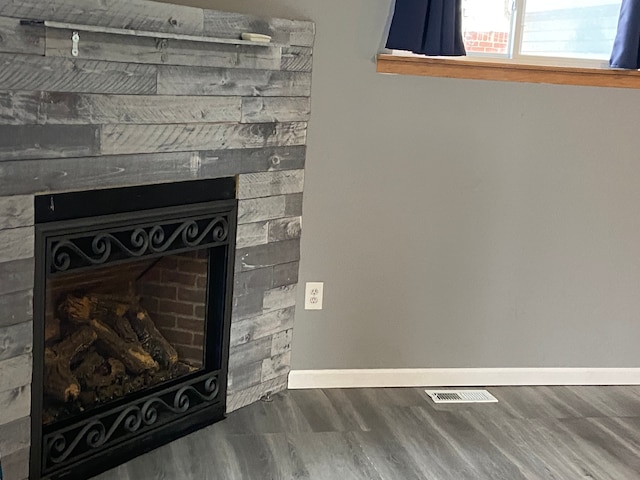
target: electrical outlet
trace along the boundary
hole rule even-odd
[[[323,282],[306,282],[305,299],[305,310],[322,310],[323,298]]]

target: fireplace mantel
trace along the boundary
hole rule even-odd
[[[0,153],[0,389],[0,453],[6,478],[23,480],[29,477],[31,375],[32,371],[34,260],[34,195],[154,184],[237,176],[238,221],[227,399],[227,412],[287,387],[298,272],[307,123],[309,118],[312,53],[315,29],[312,22],[262,18],[138,0],[118,0],[106,3],[98,0],[32,0],[18,3],[0,0]],[[77,57],[72,54],[70,29],[20,24],[23,19],[105,27],[101,31],[81,31],[81,46]],[[273,44],[253,45],[238,41],[243,31],[271,35]],[[110,33],[110,28],[158,32],[158,38]],[[225,38],[234,44],[189,41],[189,36]]]

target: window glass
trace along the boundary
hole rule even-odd
[[[512,8],[512,0],[463,0],[463,31],[465,46],[468,55],[506,56],[510,53]]]
[[[611,53],[616,33],[621,0],[527,0],[524,19],[521,53],[527,55],[599,59],[608,59]]]
[[[517,59],[521,56],[536,57],[562,57],[570,59],[599,61],[606,60],[610,57],[616,33],[621,0],[462,0],[463,31],[465,44],[468,56],[481,56],[510,57]],[[522,15],[515,14],[519,9]]]

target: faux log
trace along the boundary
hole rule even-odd
[[[97,334],[89,328],[85,327],[76,330],[52,348],[58,357],[65,359],[70,365],[78,355],[86,350],[94,343],[97,338]]]
[[[93,307],[92,317],[96,317],[100,319],[105,319],[114,316],[119,317],[123,317],[131,307],[133,304],[137,303],[137,299],[131,294],[121,295],[101,294],[95,293],[88,296],[91,300]]]
[[[72,372],[75,377],[83,384],[87,384],[91,377],[94,376],[97,369],[104,364],[105,360],[95,349],[91,349],[82,361]]]
[[[97,334],[98,338],[98,349],[121,361],[129,372],[139,374],[147,370],[157,370],[159,367],[158,363],[141,347],[139,343],[126,342],[112,329],[105,323],[97,319],[91,319],[90,324]]]
[[[113,316],[107,319],[108,324],[121,338],[127,342],[138,342],[138,337],[136,333],[127,319],[123,316]]]
[[[45,366],[44,389],[45,393],[55,399],[62,402],[69,402],[75,400],[78,396],[80,392],[80,385],[72,374],[69,368],[65,368],[63,363],[52,349],[45,348]]]
[[[80,386],[77,380],[73,375],[71,371],[71,364],[73,360],[77,355],[86,350],[95,342],[98,337],[95,331],[88,327],[84,327],[77,330],[54,347],[45,349],[45,370],[44,389],[46,393],[55,399],[62,402],[69,402],[77,399],[80,392]]]
[[[178,355],[175,349],[164,337],[156,327],[149,315],[147,311],[140,307],[135,311],[131,311],[129,315],[129,321],[139,340],[143,347],[158,363],[163,368],[170,368],[178,362]]]
[[[104,294],[93,294],[80,297],[68,294],[59,306],[59,312],[73,323],[85,324],[95,318],[105,322],[121,336],[125,341],[136,341],[137,337],[123,317],[131,307],[131,303],[138,302],[132,297],[128,298]]]
[[[118,384],[112,384],[107,386],[98,388],[96,391],[96,397],[98,402],[104,402],[125,396],[125,390],[123,386]]]
[[[72,372],[80,382],[83,388],[94,389],[111,385],[115,383],[126,374],[124,364],[120,361],[114,358],[106,359],[93,349],[86,356],[78,367]]]
[[[180,361],[171,366],[169,369],[151,372],[147,372],[144,376],[144,382],[146,386],[152,386],[166,381],[192,373],[198,370],[197,368]]]
[[[110,357],[106,362],[99,366],[98,370],[94,372],[94,375],[87,381],[87,387],[92,388],[103,388],[118,384],[117,380],[125,375],[125,367],[123,363],[118,360]]]
[[[141,375],[133,377],[128,377],[123,380],[123,390],[124,394],[127,394],[139,391],[146,386],[145,380],[144,376]]]
[[[59,313],[73,323],[87,324],[90,320],[94,306],[92,300],[87,296],[81,297],[77,297],[73,295],[67,295],[58,307]]]

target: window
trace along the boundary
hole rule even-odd
[[[468,56],[512,59],[518,63],[597,67],[607,66],[616,33],[621,0],[463,0],[463,34]]]

